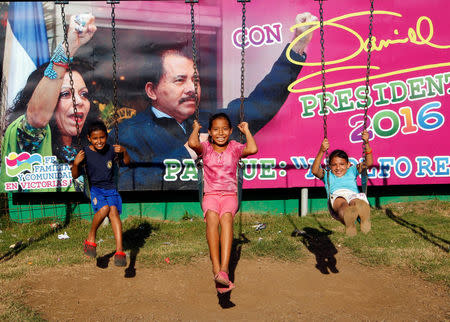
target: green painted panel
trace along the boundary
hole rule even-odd
[[[73,216],[89,220],[92,220],[93,212],[90,204],[86,203],[70,204],[72,203],[60,204],[55,204],[51,203],[45,204],[13,204],[12,199],[12,194],[8,194],[8,211],[11,220],[18,222],[31,222],[39,219],[58,220],[62,221]],[[202,217],[202,211],[199,202],[160,202],[156,203],[123,203],[123,212],[121,218],[124,219],[130,216],[155,218],[155,219],[176,221],[181,220],[184,216],[193,217]],[[269,200],[243,201],[241,207],[241,211],[247,213],[269,214],[273,215],[294,214],[299,214],[300,203],[298,199],[290,199],[286,200]],[[423,196],[384,196],[370,197],[369,200],[372,206],[381,206],[390,203],[438,199],[441,200],[450,200],[450,195],[425,195]],[[308,203],[309,214],[327,210],[327,200],[324,198],[309,198]]]

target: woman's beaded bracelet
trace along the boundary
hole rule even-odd
[[[56,47],[48,65],[44,72],[44,76],[48,77],[50,79],[56,79],[58,75],[57,74],[53,68],[54,65],[65,67],[67,70],[68,66],[69,60],[66,55],[63,47],[62,43]],[[70,58],[70,62],[72,62],[74,58]]]

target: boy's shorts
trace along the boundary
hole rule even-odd
[[[202,207],[204,214],[203,213],[206,222],[206,211],[211,210],[218,213],[220,219],[223,214],[228,213],[232,213],[233,219],[238,208],[238,203],[237,194],[234,192],[210,192],[204,194],[203,198]]]
[[[96,213],[103,207],[107,205],[111,207],[114,206],[117,208],[119,215],[122,211],[122,200],[119,193],[116,189],[104,189],[92,186],[90,190],[91,198],[91,204],[94,211]]]
[[[369,203],[365,194],[363,193],[359,193],[352,191],[348,189],[338,189],[332,193],[330,197],[331,205],[332,206],[337,198],[340,197],[344,198],[347,202],[349,204],[351,200],[358,199],[362,200],[369,204]]]

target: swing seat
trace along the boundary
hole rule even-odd
[[[86,196],[88,200],[91,200],[90,187],[89,183],[89,179],[87,178],[87,174],[83,176],[83,192],[85,196]]]
[[[361,192],[363,192],[367,197],[367,187],[368,179],[367,170],[365,167],[361,173]]]
[[[242,199],[242,194],[243,178],[243,174],[245,165],[243,161],[241,160],[239,160],[237,168],[237,191],[238,203],[238,207],[236,212],[238,212],[240,208]]]
[[[197,170],[198,184],[198,191],[199,201],[201,205],[202,205],[204,193],[203,184],[204,186],[203,175],[203,162],[202,158],[197,158],[195,161],[196,166],[198,171]],[[236,211],[237,212],[239,211],[242,199],[243,174],[243,172],[245,164],[244,164],[241,159],[238,163],[237,170],[237,191],[238,203],[238,207]]]
[[[339,217],[337,213],[336,213],[332,207],[331,203],[331,199],[328,198],[327,204],[328,208],[330,214],[334,219],[339,220]]]
[[[203,162],[202,158],[198,158],[195,160],[195,164],[197,168],[198,186],[198,193],[200,205],[202,205],[203,197]]]

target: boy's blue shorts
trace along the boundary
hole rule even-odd
[[[106,205],[110,206],[115,206],[117,209],[120,215],[122,211],[122,200],[117,190],[115,189],[104,189],[92,186],[90,190],[91,198],[91,204],[94,211],[96,213],[103,207]]]

